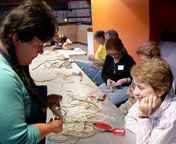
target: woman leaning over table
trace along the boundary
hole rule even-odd
[[[62,120],[55,120],[51,122],[47,123],[39,123],[31,124],[27,122],[30,118],[31,100],[30,89],[28,84],[29,83],[25,81],[23,73],[20,67],[22,66],[29,65],[36,56],[43,51],[42,47],[43,43],[53,37],[55,30],[55,18],[51,15],[51,11],[49,7],[44,2],[32,1],[26,1],[11,11],[5,18],[1,25],[0,34],[0,92],[0,144],[22,144],[26,143],[33,144],[37,143],[46,135],[51,132],[62,132]]]

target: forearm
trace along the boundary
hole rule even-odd
[[[52,132],[61,132],[62,131],[62,127],[58,128],[59,124],[60,126],[60,121],[57,121],[58,125],[56,125],[56,122],[52,123],[54,122],[44,123],[38,123],[33,125],[38,128],[40,132],[41,139],[42,139],[48,134]]]
[[[40,132],[41,139],[42,139],[48,134],[53,131],[51,130],[53,129],[49,124],[39,123],[34,125],[34,126],[38,128]]]
[[[123,78],[123,84],[129,84],[131,82],[131,78],[129,77],[125,78]]]
[[[124,78],[117,80],[115,85],[117,86],[121,86],[127,84],[129,84],[131,81],[130,77],[126,78]]]
[[[150,119],[146,118],[139,118],[138,121],[138,126],[139,124],[136,135],[137,137],[137,144],[148,144],[150,140],[153,127],[152,121]]]

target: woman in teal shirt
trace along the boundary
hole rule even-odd
[[[30,119],[31,99],[30,84],[26,82],[25,75],[22,70],[20,66],[25,66],[30,64],[33,58],[43,51],[42,47],[43,43],[47,41],[52,38],[55,32],[55,27],[56,23],[55,18],[51,15],[51,11],[46,4],[47,3],[39,2],[26,1],[16,8],[9,13],[5,18],[1,25],[0,34],[0,144],[34,144],[39,142],[46,135],[51,132],[62,132],[62,120],[54,120],[48,123],[43,123],[29,124],[27,120]]]

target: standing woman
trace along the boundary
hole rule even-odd
[[[43,42],[45,42],[52,38],[55,32],[55,27],[56,23],[55,19],[51,14],[49,7],[43,2],[38,2],[26,1],[16,8],[9,13],[5,18],[1,26],[0,33],[0,98],[0,144],[10,143],[17,144],[15,143],[22,144],[26,143],[33,144],[37,143],[45,136],[51,132],[62,132],[62,120],[55,120],[51,122],[47,123],[41,123],[29,124],[28,121],[30,115],[31,105],[31,92],[29,83],[26,80],[21,66],[25,66],[30,64],[33,59],[40,53],[44,50],[42,48]]]
[[[108,96],[112,102],[113,103],[118,106],[122,103],[126,101],[128,98],[127,94],[128,85],[129,85],[131,81],[130,74],[130,70],[135,63],[135,62],[132,57],[128,54],[122,42],[118,36],[118,34],[117,33],[115,37],[115,33],[108,36],[110,37],[106,39],[105,46],[107,51],[107,55],[105,61],[102,72],[102,77],[105,83],[101,85],[100,84],[100,88],[104,93],[104,94]]]

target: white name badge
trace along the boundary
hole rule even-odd
[[[118,70],[124,70],[124,65],[118,65]]]

